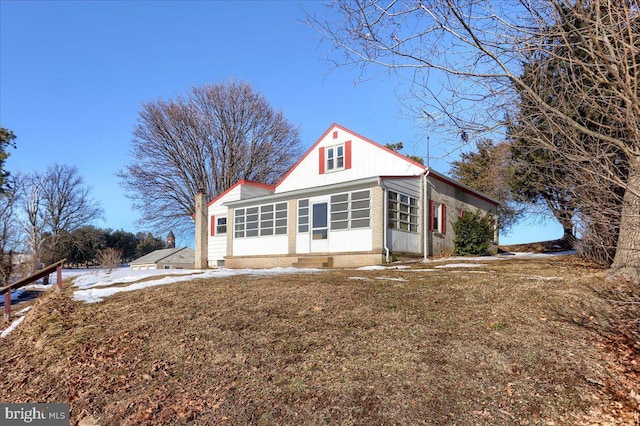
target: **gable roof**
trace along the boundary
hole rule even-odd
[[[336,123],[333,123],[302,156],[296,163],[295,165],[290,168],[280,180],[276,183],[275,188],[277,188],[281,183],[285,181],[290,174],[306,159],[330,132],[335,129],[343,131],[376,147],[400,158],[408,162],[421,168],[426,171],[426,167],[422,164],[415,161],[372,140],[359,134]]]
[[[222,198],[227,194],[237,187],[243,185],[253,186],[255,187],[273,191],[275,188],[275,186],[243,179],[234,184],[226,190],[219,194],[212,200],[208,203],[208,207],[210,206]]]
[[[162,249],[156,250],[141,257],[131,262],[130,265],[147,264],[155,264],[159,262],[175,255],[179,253],[180,255],[188,257],[189,256],[193,256],[195,261],[195,252],[191,248],[187,247],[180,248],[176,248]]]

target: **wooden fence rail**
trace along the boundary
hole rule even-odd
[[[1,288],[0,289],[0,295],[4,294],[4,312],[5,320],[9,320],[11,312],[11,296],[10,298],[11,291],[22,287],[32,283],[43,277],[47,276],[57,270],[56,283],[56,290],[61,293],[62,289],[62,266],[66,260],[65,258],[42,269],[20,280]]]

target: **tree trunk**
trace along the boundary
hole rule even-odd
[[[627,187],[624,195],[620,221],[620,230],[615,254],[611,270],[612,276],[630,280],[636,283],[640,283],[640,196],[636,195],[640,193],[640,157],[630,159],[629,164],[630,169],[628,178]]]

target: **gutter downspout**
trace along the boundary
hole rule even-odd
[[[382,184],[382,180],[380,177],[379,182],[384,194],[383,199],[383,247],[385,251],[385,262],[390,264],[390,251],[388,247],[387,240],[388,229],[387,231],[388,223],[388,191],[386,187]]]
[[[427,167],[424,174],[421,180],[422,185],[423,207],[423,263],[426,263],[428,259],[428,232],[429,227],[428,224],[429,216],[428,207],[428,196],[427,177],[429,174],[429,168]]]

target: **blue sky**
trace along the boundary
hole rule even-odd
[[[0,126],[14,130],[18,147],[11,152],[7,165],[9,171],[29,171],[43,169],[54,163],[75,165],[105,211],[105,220],[97,222],[96,226],[135,232],[142,229],[136,222],[138,218],[115,175],[130,161],[129,148],[140,105],[144,102],[181,95],[194,86],[236,79],[248,82],[291,121],[300,126],[303,145],[308,148],[334,121],[381,144],[403,141],[405,154],[426,155],[426,137],[418,124],[403,112],[397,81],[385,74],[360,82],[360,70],[346,68],[334,69],[324,60],[328,47],[320,43],[319,35],[303,23],[304,11],[325,13],[321,2],[269,1],[224,2],[220,1],[24,1],[0,0]],[[500,240],[504,244],[562,237],[562,229],[552,221],[542,224],[525,221]],[[452,147],[431,135],[431,167],[446,174],[457,153],[449,154]],[[182,245],[191,245],[192,241],[177,241]]]

